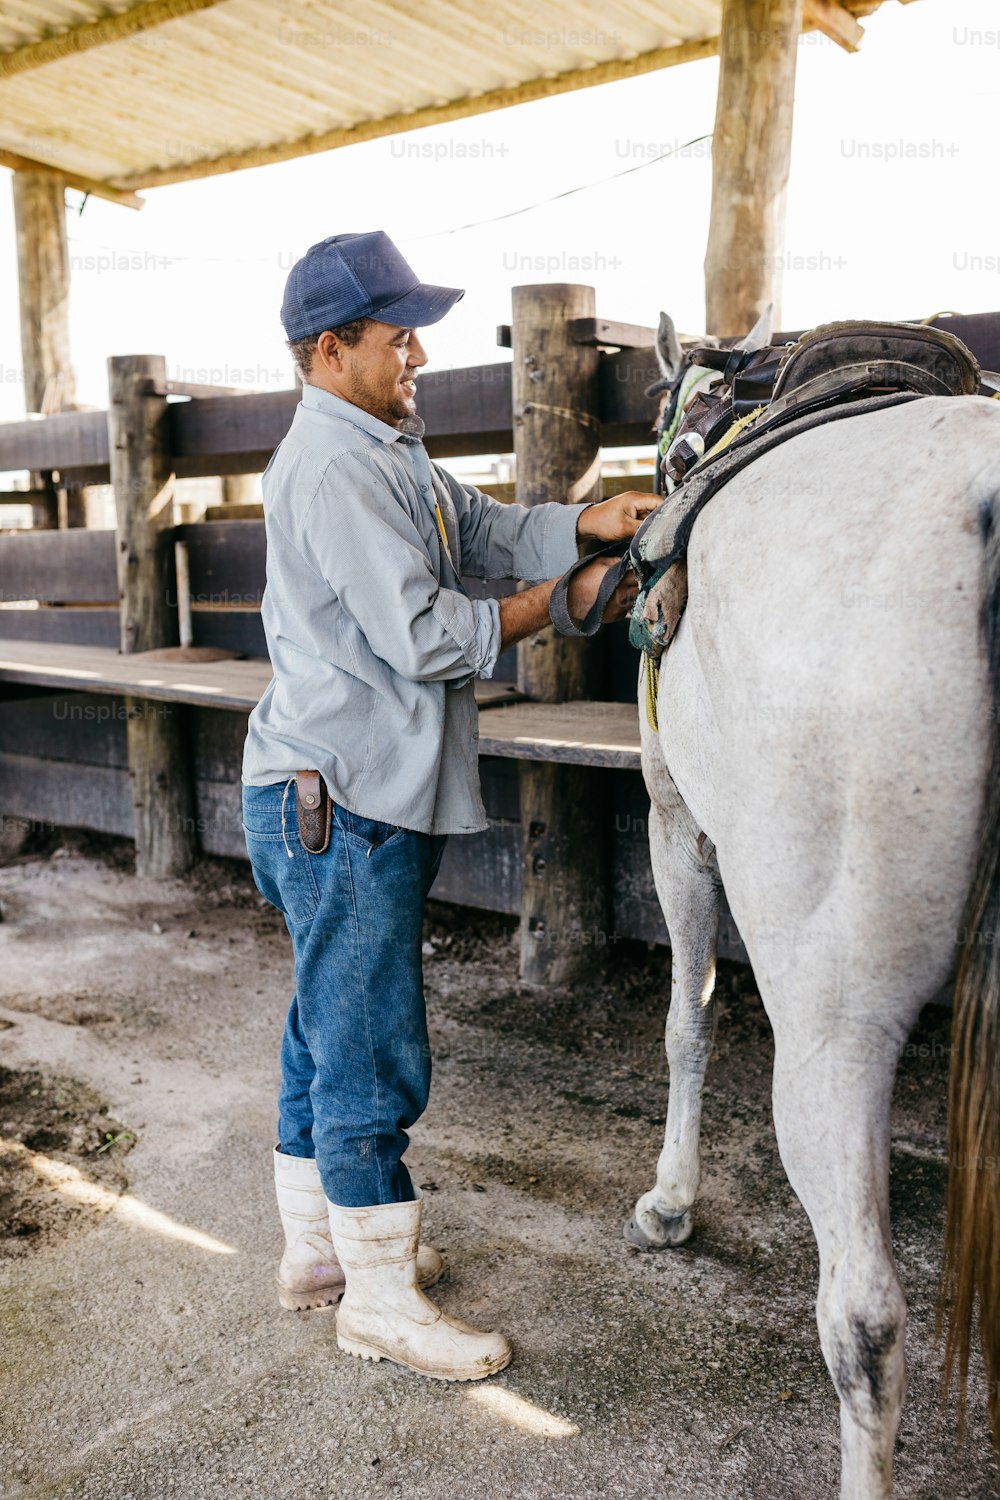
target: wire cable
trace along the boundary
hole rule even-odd
[[[692,146],[712,139],[713,132],[709,132],[649,159],[622,170],[573,187],[527,205],[479,220],[413,237],[418,240],[424,240],[448,236],[513,218],[640,171],[665,159],[678,155]]]

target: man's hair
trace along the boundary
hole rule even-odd
[[[293,340],[287,341],[287,346],[291,353],[297,371],[304,382],[308,381],[316,348],[320,335],[316,334]],[[366,316],[329,330],[346,347],[351,348],[359,343],[370,320]]]

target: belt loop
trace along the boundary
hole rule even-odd
[[[281,806],[282,834],[283,841],[286,853],[289,859],[294,859],[294,854],[288,843],[286,828],[286,806],[290,788],[294,785],[295,779],[294,777],[286,782]]]

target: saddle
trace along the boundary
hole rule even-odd
[[[792,410],[817,410],[864,396],[905,390],[924,395],[975,394],[980,388],[980,370],[969,350],[953,335],[926,325],[898,323],[840,322],[819,326],[792,344],[752,351],[697,346],[689,352],[689,365],[719,371],[720,381],[692,401],[665,457],[665,476],[679,483],[692,467],[720,444],[735,421],[748,425],[762,415]]]
[[[674,487],[661,506],[649,515],[625,551],[618,542],[604,549],[602,555],[619,557],[618,566],[607,569],[596,603],[578,627],[568,614],[567,600],[570,578],[596,554],[579,561],[559,582],[550,601],[550,617],[561,634],[590,635],[598,629],[608,599],[630,569],[641,586],[630,624],[630,641],[654,667],[676,633],[687,599],[686,558],[692,528],[702,509],[736,473],[779,444],[816,426],[929,396],[1000,395],[1000,378],[983,372],[965,344],[951,333],[918,323],[840,322],[819,326],[792,344],[755,350],[697,347],[689,352],[688,365],[718,371],[721,379],[691,401],[660,462],[664,479]]]

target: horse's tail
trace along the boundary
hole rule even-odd
[[[1000,1452],[1000,1077],[1000,502],[996,501],[982,514],[985,551],[984,629],[991,688],[992,751],[981,844],[966,908],[955,991],[950,1068],[948,1140],[949,1160],[941,1315],[948,1322],[943,1376],[947,1387],[958,1374],[959,1432],[964,1426],[966,1389],[975,1304],[978,1299],[980,1336],[989,1386],[989,1409],[995,1447]]]

